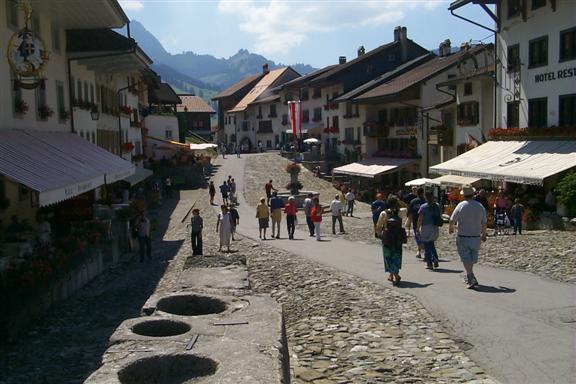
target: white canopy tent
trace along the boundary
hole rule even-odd
[[[460,176],[456,175],[444,175],[437,178],[430,180],[429,184],[452,187],[460,187],[464,185],[473,185],[477,183],[482,180],[480,178]]]
[[[412,158],[383,158],[375,157],[366,159],[339,167],[333,169],[333,173],[345,174],[355,176],[373,178],[380,174],[394,172],[399,168],[410,164],[417,160]]]
[[[405,186],[415,186],[413,187],[428,185],[428,184],[432,184],[432,179],[424,178],[419,178],[417,179],[411,180],[405,183]]]
[[[218,147],[218,145],[213,143],[202,143],[200,144],[190,144],[190,149],[193,150],[202,150],[213,149]]]
[[[443,175],[454,175],[524,184],[543,185],[544,179],[569,169],[576,167],[576,140],[544,140],[540,141],[490,141],[455,158],[440,164],[430,167],[430,172]]]

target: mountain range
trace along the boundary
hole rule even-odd
[[[193,93],[208,100],[220,91],[248,76],[261,72],[263,64],[267,63],[270,69],[280,68],[287,65],[274,62],[265,58],[264,56],[252,53],[245,49],[241,49],[235,54],[228,58],[219,58],[206,54],[199,54],[189,51],[178,54],[172,54],[165,50],[159,40],[138,21],[132,20],[130,24],[131,35],[154,62],[152,69],[156,72],[179,93]],[[295,64],[290,66],[302,76],[317,69],[305,64]]]

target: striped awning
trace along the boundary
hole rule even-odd
[[[44,206],[56,203],[76,196],[88,191],[92,190],[106,182],[113,182],[123,175],[128,176],[134,172],[134,166],[130,163],[111,153],[94,145],[74,134],[65,132],[54,132],[19,130],[0,130],[0,174],[39,193],[39,205]]]

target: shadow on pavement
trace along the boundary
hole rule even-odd
[[[401,281],[397,287],[400,288],[425,288],[429,286],[433,285],[433,283],[422,284],[414,282],[405,281]]]
[[[463,273],[463,270],[458,270],[442,268],[438,268],[434,269],[434,272],[441,273]]]
[[[497,287],[493,286],[477,285],[479,286],[474,287],[474,290],[479,292],[486,293],[512,293],[516,292],[516,289],[498,286]]]

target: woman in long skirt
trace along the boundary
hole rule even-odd
[[[222,250],[222,246],[226,246],[229,253],[230,252],[231,236],[231,223],[230,214],[227,205],[221,205],[221,212],[218,216],[217,224],[216,227],[216,231],[219,232],[220,243],[219,250],[220,251]]]
[[[399,272],[402,266],[402,241],[400,238],[389,239],[385,240],[382,236],[382,250],[384,262],[385,272],[389,273],[388,280],[392,282],[394,285],[398,285],[401,279]],[[388,227],[393,225],[398,226],[401,231],[402,221],[399,215],[399,202],[396,196],[390,195],[387,201],[388,209],[380,213],[376,226],[377,234],[382,234],[388,230],[388,236],[398,236]]]

